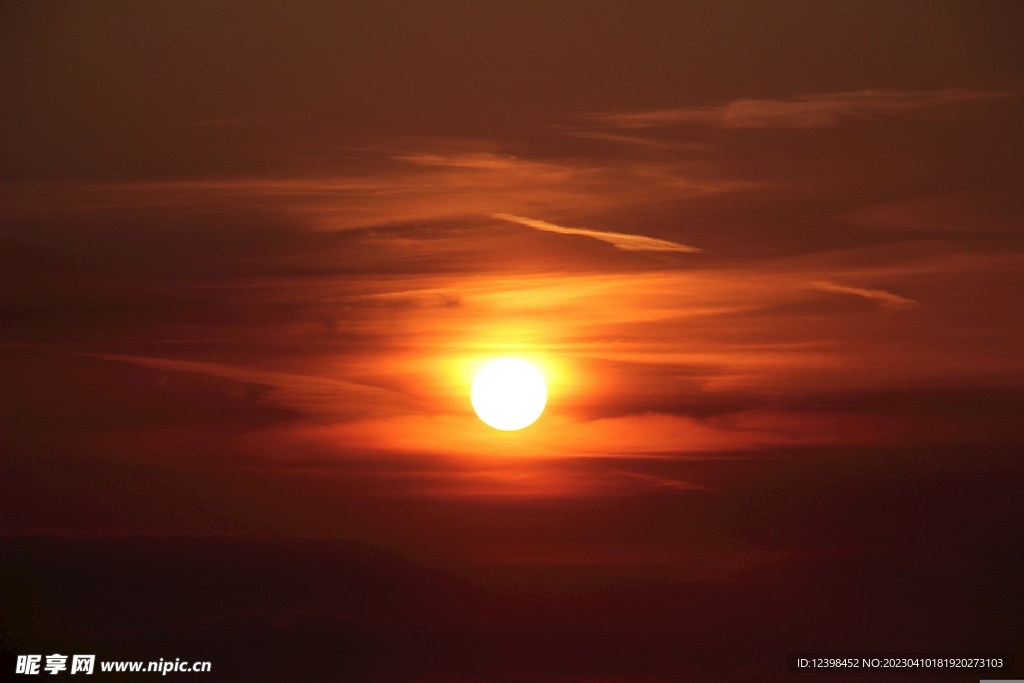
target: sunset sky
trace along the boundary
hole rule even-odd
[[[834,571],[874,573],[850,591],[884,592],[918,571],[958,606],[981,600],[970,621],[944,613],[929,617],[930,631],[859,613],[859,632],[815,610],[817,631],[780,628],[782,662],[787,651],[1007,651],[1024,648],[1024,545],[1024,4],[928,1],[875,2],[8,3],[3,6],[0,69],[0,530],[10,544],[38,538],[297,538],[357,540],[491,592],[532,595],[547,609],[566,595],[641,582],[679,588],[728,585],[756,593],[765,571],[784,584]],[[682,654],[572,669],[557,653],[528,665],[467,663],[458,656],[394,680],[497,681],[514,669],[549,682],[588,672],[621,680],[775,680],[761,660],[682,674]],[[473,376],[487,361],[509,355],[532,361],[548,379],[548,405],[540,420],[520,432],[497,432],[475,417],[468,396]]]

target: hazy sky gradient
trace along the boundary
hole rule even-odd
[[[1024,18],[1020,3],[928,2],[892,3],[248,3],[6,3],[0,19],[0,348],[7,477],[2,530],[57,529],[355,537],[446,562],[655,562],[673,577],[735,576],[818,545],[831,552],[868,542],[857,526],[839,540],[819,528],[782,537],[750,520],[758,504],[794,520],[818,509],[805,500],[772,508],[797,469],[831,492],[830,457],[856,468],[926,468],[915,458],[932,448],[965,448],[939,468],[954,481],[964,468],[1010,488],[1020,482],[1021,397],[1024,386]],[[549,379],[549,408],[535,425],[517,434],[496,433],[472,415],[468,388],[477,367],[504,354],[535,361]],[[603,521],[620,504],[621,526]]]

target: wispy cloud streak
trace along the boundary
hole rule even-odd
[[[806,95],[783,99],[740,99],[718,105],[624,113],[593,115],[592,120],[618,128],[647,128],[689,124],[728,128],[823,128],[835,126],[845,121],[870,119],[888,116],[918,116],[933,109],[970,101],[1006,97],[1010,93],[956,89],[925,91],[906,91],[883,89],[866,90],[816,95]]]
[[[501,213],[496,213],[491,216],[501,220],[515,223],[543,231],[569,235],[576,235],[588,237],[609,243],[620,249],[631,251],[651,251],[697,253],[703,251],[698,248],[661,239],[637,235],[561,226],[541,220]]]
[[[264,400],[288,409],[300,411],[308,415],[371,414],[378,411],[379,406],[386,405],[393,409],[397,405],[408,405],[410,401],[401,395],[383,388],[325,377],[277,372],[225,364],[174,359],[113,354],[84,354],[105,360],[128,363],[141,367],[173,372],[196,373],[243,383],[264,385],[271,388],[271,392]]]
[[[179,211],[231,212],[257,210],[287,216],[314,230],[335,231],[423,221],[475,219],[498,209],[510,214],[593,215],[711,195],[741,192],[762,187],[764,183],[722,178],[710,166],[693,163],[624,161],[538,160],[480,151],[446,150],[442,148],[429,153],[393,152],[383,167],[312,177],[284,177],[169,181],[165,182],[1,185],[0,219],[23,219],[69,212],[157,209],[168,214]]]
[[[862,288],[839,285],[828,281],[813,281],[810,286],[821,291],[844,294],[849,294],[880,301],[891,308],[908,308],[918,306],[919,302],[883,290]]]

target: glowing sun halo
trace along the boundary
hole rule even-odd
[[[518,358],[502,358],[489,363],[478,372],[472,384],[471,399],[474,410],[483,422],[498,430],[513,431],[525,428],[537,420],[545,408],[547,397],[547,388],[544,378],[534,366]]]

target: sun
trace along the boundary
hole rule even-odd
[[[474,410],[483,422],[497,430],[512,431],[523,429],[537,420],[545,408],[547,397],[547,388],[543,376],[532,364],[517,358],[502,358],[489,363],[477,373],[471,388],[471,399]]]

